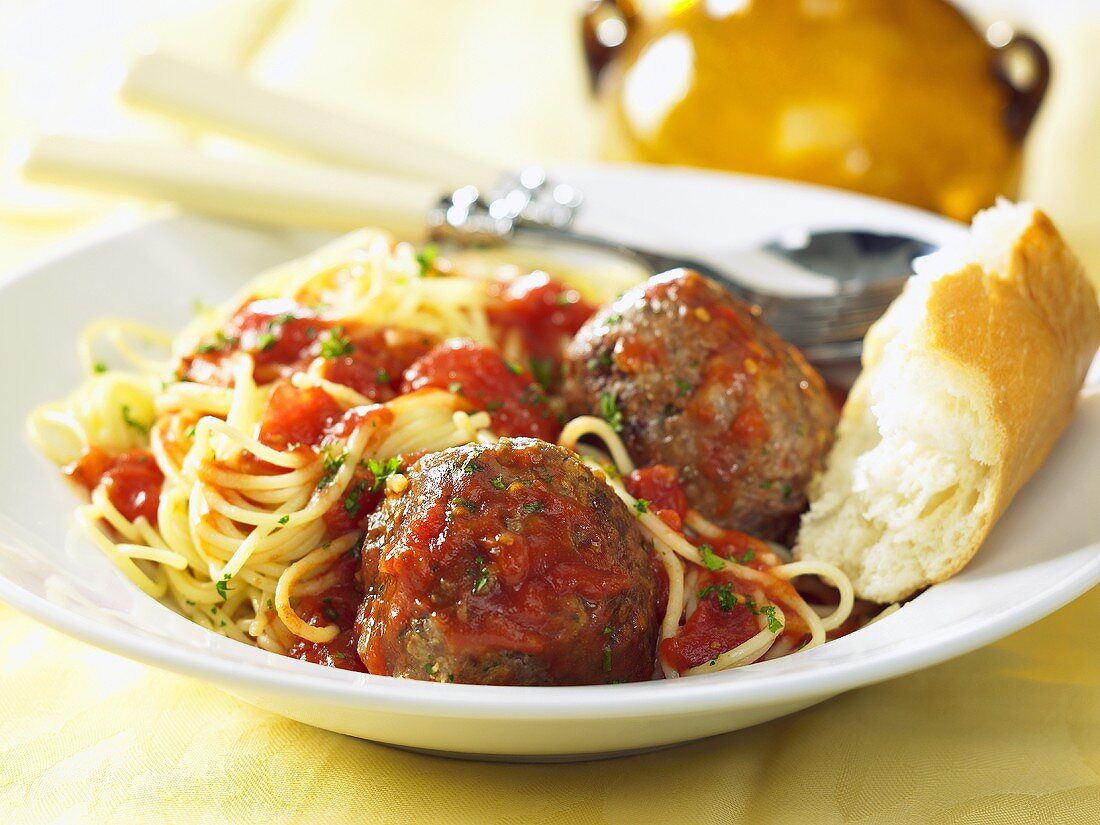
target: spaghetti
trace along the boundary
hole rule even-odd
[[[385,492],[400,493],[408,483],[401,470],[419,455],[463,444],[493,442],[499,433],[553,437],[598,470],[639,520],[667,584],[667,606],[661,621],[659,669],[667,679],[733,668],[821,643],[844,626],[853,609],[852,585],[838,569],[820,562],[791,562],[782,549],[736,533],[747,549],[739,558],[717,554],[709,545],[734,536],[690,509],[681,515],[649,504],[628,489],[636,468],[619,434],[605,420],[586,415],[556,426],[561,404],[552,394],[553,375],[539,375],[555,343],[568,339],[592,310],[586,299],[605,300],[589,283],[560,284],[539,273],[522,277],[500,271],[464,272],[381,233],[364,230],[258,277],[219,309],[204,309],[175,339],[132,322],[110,319],[90,325],[77,344],[86,379],[66,400],[41,406],[29,416],[28,431],[38,449],[91,492],[76,517],[89,536],[135,586],[211,631],[282,654],[323,647],[334,664],[350,650],[351,628],[335,608],[317,607],[333,589],[346,585],[367,517]],[[698,665],[679,666],[664,653],[691,623],[705,596],[718,593],[724,605],[750,607],[756,632]],[[790,582],[811,575],[831,584],[837,595],[832,607],[811,605]],[[503,293],[541,302],[534,315],[502,300]],[[457,363],[478,380],[443,380]],[[515,386],[505,403],[489,397]]]

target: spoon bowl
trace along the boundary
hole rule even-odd
[[[576,245],[620,255],[652,274],[688,267],[722,284],[739,299],[759,306],[763,317],[781,337],[800,348],[811,364],[837,375],[856,374],[864,335],[902,290],[916,260],[937,250],[936,244],[910,235],[874,232],[866,229],[790,230],[771,241],[724,256],[722,262],[651,250],[605,237],[575,231],[571,226],[583,199],[573,187],[551,184],[540,170],[530,168],[506,179],[486,196],[470,185],[445,196],[428,217],[430,231],[434,240],[462,245],[492,245],[514,241]],[[816,285],[813,295],[764,290],[752,284],[791,281]]]

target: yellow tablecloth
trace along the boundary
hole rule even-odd
[[[66,821],[157,822],[620,822],[975,823],[1100,823],[1100,588],[1046,620],[998,644],[930,670],[853,692],[783,720],[683,747],[609,762],[551,766],[467,763],[413,754],[328,733],[261,712],[203,684],[147,668],[69,640],[0,605],[0,822]],[[11,105],[35,79],[18,67],[36,66],[41,89],[77,83],[86,97],[104,30],[129,46],[153,29],[175,49],[249,69],[266,82],[308,93],[335,106],[386,116],[407,129],[429,135],[442,123],[463,122],[447,136],[465,146],[551,159],[577,159],[591,154],[592,138],[573,41],[573,6],[564,0],[520,4],[509,0],[404,0],[400,4],[326,0],[117,0],[110,16],[80,0],[55,1],[28,24],[23,3],[0,0],[0,128],[0,139],[25,125]],[[11,265],[119,207],[114,201],[24,190],[0,178],[0,281]],[[1072,203],[1047,176],[1033,185],[1045,205]],[[1087,243],[1100,243],[1100,230],[1084,210],[1070,220]],[[35,27],[67,20],[50,56]],[[31,106],[28,125],[58,125]],[[126,127],[146,135],[164,126],[126,121]],[[87,12],[97,10],[84,27],[66,15]],[[544,88],[551,77],[558,92],[531,94],[530,88]],[[546,48],[534,54],[526,45],[541,37]],[[1065,133],[1047,129],[1050,146]],[[1060,149],[1050,156],[1070,168]],[[110,115],[108,133],[122,123]],[[1075,165],[1069,186],[1082,178]]]
[[[464,762],[410,753],[314,729],[249,707],[214,688],[117,658],[61,636],[0,606],[0,813],[4,822],[41,821],[319,823],[646,823],[663,820],[690,823],[930,823],[979,825],[1100,822],[1100,660],[1096,638],[1100,614],[1100,588],[1046,620],[998,644],[917,674],[855,691],[785,719],[674,749],[611,761],[565,765],[510,765]]]

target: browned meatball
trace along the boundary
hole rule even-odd
[[[657,630],[656,585],[647,542],[634,516],[609,487],[569,451],[535,438],[502,439],[493,446],[467,445],[424,456],[407,471],[409,485],[401,495],[391,495],[371,517],[362,550],[363,578],[367,593],[361,613],[360,657],[371,673],[466,683],[518,685],[568,685],[644,680],[653,674]]]
[[[678,467],[690,504],[718,524],[765,538],[788,541],[806,504],[805,488],[831,445],[838,414],[819,376],[793,347],[787,344],[759,319],[756,310],[693,271],[676,270],[654,277],[599,311],[579,332],[567,351],[565,392],[570,414],[602,415],[620,430],[625,443],[638,465],[666,464]]]

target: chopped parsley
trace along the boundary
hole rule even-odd
[[[776,607],[772,605],[758,606],[752,597],[744,596],[734,593],[730,584],[710,585],[699,592],[700,599],[715,595],[720,607],[724,612],[728,612],[738,605],[744,605],[753,615],[764,616],[767,621],[767,629],[774,634],[783,629],[783,624],[778,620]]]
[[[343,502],[344,509],[352,519],[357,519],[362,505],[362,495],[367,486],[368,478],[362,478],[348,490]]]
[[[376,383],[381,384],[389,384],[392,380],[389,372],[385,369],[378,369],[376,373]]]
[[[499,410],[504,406],[504,402],[499,400],[488,401],[485,405],[486,412],[495,412]]]
[[[479,453],[475,453],[468,457],[462,462],[455,462],[454,467],[467,475],[473,475],[485,468],[477,459]]]
[[[200,354],[204,354],[217,351],[222,351],[237,345],[240,340],[236,337],[226,337],[224,330],[217,330],[214,334],[214,341],[205,343],[196,347],[196,352]]]
[[[337,325],[330,331],[328,335],[321,343],[320,356],[327,360],[332,360],[349,355],[354,348],[349,338],[344,335],[344,330],[342,326]]]
[[[268,331],[257,336],[256,345],[259,351],[266,351],[274,346],[277,342],[277,338],[272,332]]]
[[[510,373],[517,376],[522,375],[523,369],[521,366],[508,359],[501,359]]]
[[[273,607],[273,601],[271,598],[267,598],[265,602],[265,608],[269,610],[274,608]]]
[[[603,653],[602,667],[604,672],[609,673],[612,671],[612,650],[610,644],[604,648]]]
[[[448,384],[448,391],[453,394],[462,395],[463,391],[462,382],[454,381]]]
[[[96,374],[102,374],[108,371],[108,366],[103,361],[98,361],[93,364],[93,372]]]
[[[617,394],[613,392],[603,392],[600,396],[600,405],[601,415],[614,432],[621,432],[623,427],[622,413],[618,406]]]
[[[335,452],[330,444],[323,449],[322,458],[322,463],[323,473],[317,484],[318,489],[328,486],[334,479],[341,469],[346,459],[347,453],[346,449],[339,453]]]
[[[543,390],[548,391],[552,389],[554,381],[554,361],[549,358],[544,358],[532,357],[529,362],[531,372],[537,383],[541,386]]]
[[[681,378],[674,379],[678,389],[677,397],[683,397],[691,393],[694,387],[694,386],[691,382]]]
[[[504,490],[506,485],[503,479],[503,475],[501,474],[494,478],[491,483],[494,488],[498,490]]]
[[[219,581],[215,583],[215,590],[224,602],[227,598],[227,591],[232,589],[228,584],[232,578],[231,574],[226,573]]]
[[[185,431],[185,435],[187,438],[194,439],[196,435],[196,426],[192,425]]]
[[[747,563],[751,561],[755,558],[755,550],[749,547],[745,552],[739,561],[743,564]]]
[[[536,514],[544,512],[545,508],[544,502],[539,501],[530,502],[524,503],[521,508],[524,513],[531,514]]]
[[[778,619],[776,615],[776,610],[775,606],[769,605],[763,607],[758,611],[760,615],[764,615],[767,620],[767,629],[774,634],[779,632],[783,629],[783,625]]]
[[[712,547],[708,544],[702,544],[699,548],[700,555],[704,566],[711,571],[716,571],[721,570],[724,566],[723,562],[719,556],[715,553]]]
[[[447,519],[453,518],[459,510],[465,511],[468,515],[477,512],[477,505],[470,500],[462,497],[456,497],[452,499],[452,505]]]
[[[374,475],[374,480],[370,488],[370,493],[376,493],[380,491],[385,484],[388,477],[400,472],[401,468],[401,460],[397,457],[391,457],[384,462],[374,459],[367,460],[367,469]]]
[[[634,508],[638,514],[643,514],[649,512],[650,504],[648,500],[639,498],[635,500],[634,505],[633,503]]]
[[[416,259],[420,268],[420,276],[424,277],[433,269],[438,255],[438,247],[434,244],[429,244],[416,253]]]
[[[599,354],[600,355],[587,360],[586,365],[589,370],[595,370],[602,366],[610,367],[613,363],[613,359],[610,352],[605,351]]]
[[[760,489],[770,489],[774,482],[770,480],[766,480],[759,483]]]
[[[285,525],[289,523],[290,518],[290,514],[286,514],[278,519],[278,524]]]
[[[145,435],[149,434],[150,426],[142,423],[134,419],[131,414],[131,407],[128,405],[123,405],[121,411],[122,419],[126,425]]]
[[[704,599],[712,595],[715,596],[722,611],[729,612],[740,603],[738,596],[734,593],[730,584],[726,583],[721,585],[709,585],[699,592],[698,597]]]
[[[791,484],[785,481],[781,483],[781,490],[784,501],[785,500],[790,498],[793,492],[793,488]]]
[[[478,555],[475,559],[475,564],[479,566],[478,569],[473,569],[467,572],[474,577],[474,582],[472,588],[474,594],[480,593],[487,586],[490,576],[488,570],[484,565],[484,556]]]
[[[619,313],[614,313],[607,316],[605,323],[609,326],[615,325],[622,321],[622,315]]]

